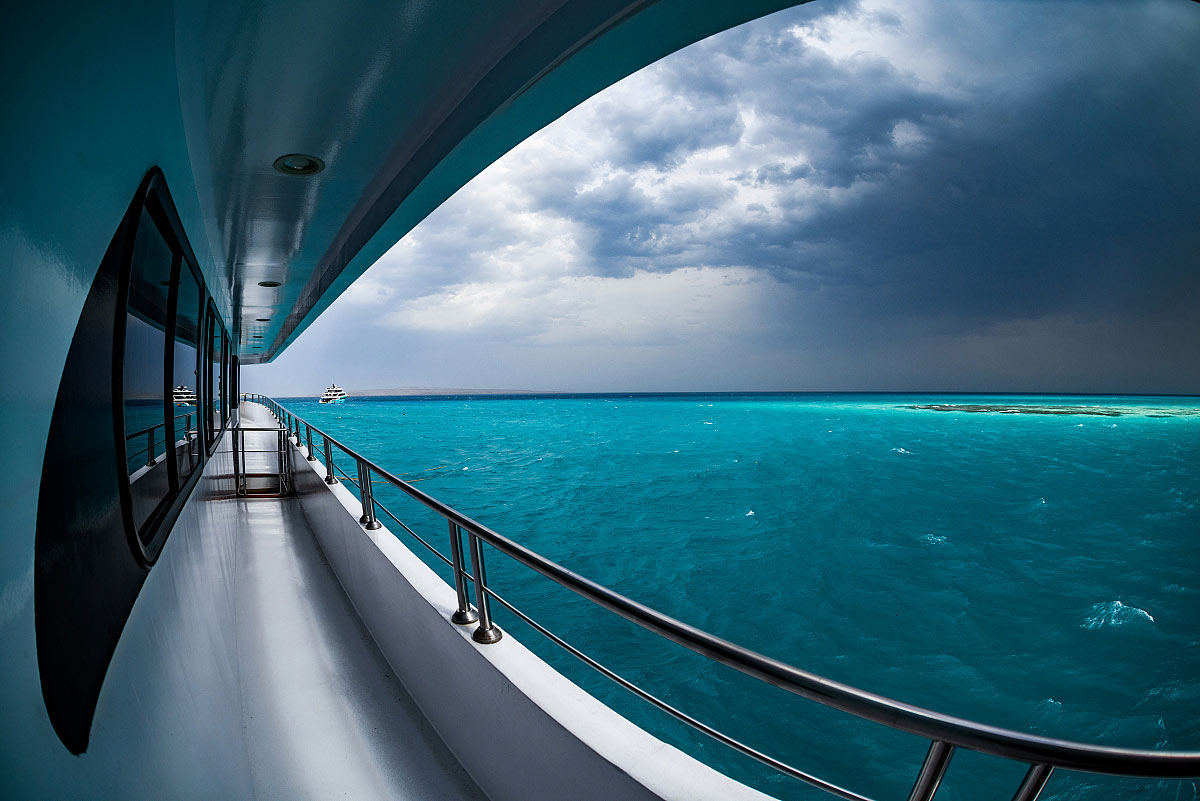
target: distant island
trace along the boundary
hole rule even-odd
[[[912,409],[948,412],[1050,415],[1076,415],[1114,417],[1130,415],[1158,418],[1200,416],[1200,409],[1188,408],[1168,408],[1145,406],[1098,406],[1059,405],[968,404],[920,404],[907,407]]]

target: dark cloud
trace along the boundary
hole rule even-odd
[[[687,153],[744,136],[744,126],[732,122],[732,105],[762,120],[755,137],[771,156],[791,149],[806,159],[798,165],[769,160],[730,177],[741,184],[862,189],[849,198],[784,193],[782,214],[773,220],[745,220],[721,240],[694,242],[684,229],[699,216],[719,212],[731,195],[706,187],[649,199],[626,171],[585,192],[542,198],[547,207],[591,230],[589,249],[601,274],[679,267],[678,257],[703,248],[707,264],[753,265],[788,274],[819,275],[836,284],[858,283],[865,289],[858,301],[870,312],[946,313],[968,324],[1058,312],[1137,313],[1153,310],[1158,300],[1195,290],[1200,214],[1200,141],[1200,72],[1194,69],[1198,13],[1189,13],[1190,34],[1141,22],[1142,42],[1130,46],[1128,19],[1163,12],[1163,7],[1115,9],[1113,4],[1066,3],[1014,9],[998,22],[949,14],[935,29],[945,35],[1004,42],[1008,60],[1045,78],[1037,87],[1012,86],[998,73],[979,86],[961,78],[933,87],[879,54],[838,61],[805,45],[786,30],[830,12],[816,4],[755,24],[674,58],[660,80],[695,113],[690,131],[675,111],[650,117],[607,116],[610,163],[642,167],[653,149],[658,169],[669,170]],[[1022,45],[1022,33],[1035,29],[1065,31],[1067,56],[1042,34]],[[967,72],[1003,70],[982,47],[984,59]],[[895,14],[874,14],[876,25],[902,27]],[[896,130],[909,124],[916,142],[897,141]],[[986,28],[946,29],[973,20]]]
[[[649,119],[621,108],[613,108],[606,114],[612,146],[606,155],[611,162],[625,166],[654,165],[661,168],[668,168],[696,150],[723,145],[737,145],[744,130],[738,115],[738,107],[727,99],[723,102],[707,102],[700,92],[677,96],[674,102],[662,107]]]
[[[1132,315],[1160,312],[1159,301],[1196,291],[1200,277],[1200,163],[1185,131],[1200,131],[1200,103],[1179,103],[1186,96],[1200,97],[1200,82],[1169,78],[1187,70],[1183,64],[1166,59],[1132,79],[1116,80],[1105,74],[1076,78],[1032,97],[1018,107],[982,103],[949,124],[933,127],[919,158],[888,160],[883,180],[853,204],[823,208],[794,227],[796,240],[837,244],[822,262],[804,261],[797,268],[843,276],[859,274],[866,288],[860,302],[877,314],[899,307],[917,314],[941,312],[973,325],[1010,317],[1034,317],[1057,312]]]

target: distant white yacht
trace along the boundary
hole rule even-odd
[[[185,386],[181,385],[175,387],[173,391],[173,401],[175,406],[197,406],[197,400],[195,392]]]
[[[332,403],[342,403],[346,400],[347,396],[346,392],[340,387],[336,385],[331,385],[319,399],[319,403],[323,404]]]

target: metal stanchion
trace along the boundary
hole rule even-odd
[[[457,525],[452,521],[448,521],[451,544],[452,567],[457,598],[457,610],[452,616],[452,622],[462,625],[473,623],[478,619],[478,615],[470,607],[466,585],[465,569],[461,537],[461,533]]]
[[[332,485],[339,483],[335,475],[331,444],[329,438],[325,435],[324,440],[325,464],[326,464],[327,474],[325,478],[325,483]]]
[[[476,607],[479,617],[479,626],[472,634],[472,639],[482,644],[491,644],[499,641],[502,637],[502,631],[494,625],[491,619],[489,601],[486,590],[486,573],[483,559],[482,544],[475,534],[468,532],[474,578]]]

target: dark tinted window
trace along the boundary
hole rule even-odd
[[[206,415],[208,431],[208,442],[211,448],[223,424],[222,396],[223,390],[222,362],[223,356],[223,330],[214,310],[210,307],[208,315],[207,351],[205,359],[207,374]]]
[[[231,402],[229,375],[230,351],[230,341],[226,332],[222,331],[221,372],[221,379],[220,383],[222,403],[221,409],[222,424],[226,424],[229,418]]]
[[[168,430],[166,426],[165,369],[169,291],[175,255],[150,215],[142,209],[136,233],[129,277],[128,301],[126,306],[123,363],[123,386],[126,457],[126,467],[130,482],[134,525],[142,532],[170,490],[169,472],[164,457],[168,444]]]
[[[181,482],[199,465],[201,448],[198,440],[200,427],[199,398],[202,390],[199,378],[199,354],[202,307],[202,294],[200,285],[189,267],[184,266],[180,271],[177,293],[172,384],[173,388],[173,440],[176,452],[177,470]]]
[[[239,361],[236,354],[231,353],[229,363],[228,381],[230,396],[230,409],[236,409],[239,402],[239,392],[240,394],[239,381],[240,377],[239,370]]]

